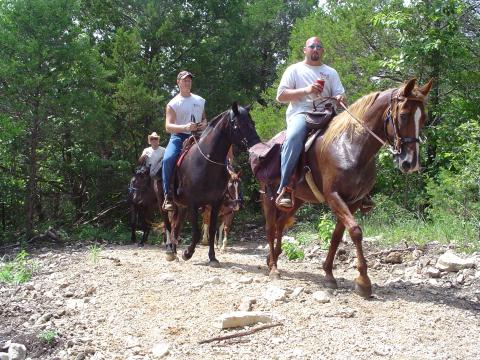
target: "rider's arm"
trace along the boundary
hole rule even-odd
[[[177,125],[176,122],[176,114],[174,110],[168,105],[167,104],[166,111],[166,120],[165,127],[167,132],[170,133],[177,133],[190,132],[195,129],[196,125],[192,123],[190,123],[183,125]]]
[[[284,103],[293,101],[297,101],[308,95],[312,94],[319,95],[323,89],[317,84],[315,83],[308,86],[302,88],[294,89],[284,89],[277,97],[277,101]]]

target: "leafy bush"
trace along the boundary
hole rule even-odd
[[[328,249],[330,242],[331,237],[333,232],[335,228],[335,223],[332,219],[331,215],[327,213],[321,216],[317,226],[318,233],[321,244],[321,248],[325,250]]]
[[[282,242],[282,249],[285,254],[289,260],[304,259],[305,255],[303,249],[299,246],[301,245],[298,241],[293,238],[284,238]]]
[[[55,339],[58,335],[58,333],[54,330],[46,330],[42,332],[38,335],[38,337],[39,339],[48,344],[52,344],[55,340]]]

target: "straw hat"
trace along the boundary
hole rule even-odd
[[[151,140],[152,138],[154,139],[158,139],[160,138],[158,134],[156,132],[152,132],[149,136],[148,134],[147,141],[148,139],[148,144],[151,144]]]

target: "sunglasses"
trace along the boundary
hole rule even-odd
[[[319,44],[315,45],[312,45],[306,46],[311,49],[316,49],[314,48],[318,49],[318,50],[323,48],[323,46]]]

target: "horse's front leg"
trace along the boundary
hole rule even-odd
[[[220,265],[219,261],[215,258],[215,239],[217,222],[218,214],[220,209],[221,201],[215,204],[212,204],[210,216],[209,231],[208,241],[209,245],[209,254],[208,252],[209,260],[209,265],[213,267],[219,267]]]
[[[184,261],[191,259],[195,251],[197,245],[200,240],[200,232],[198,224],[198,206],[190,204],[188,209],[190,216],[190,220],[192,227],[192,242],[183,253],[182,257]]]
[[[363,238],[362,230],[351,213],[355,210],[354,208],[350,209],[339,195],[338,193],[334,192],[328,194],[326,197],[327,202],[337,217],[337,221],[340,221],[347,230],[351,238],[355,245],[357,254],[357,268],[359,272],[359,276],[355,280],[355,288],[358,294],[365,298],[369,298],[372,293],[372,289],[371,282],[367,274],[367,264],[363,252],[362,242]],[[335,254],[332,248],[332,261]]]

